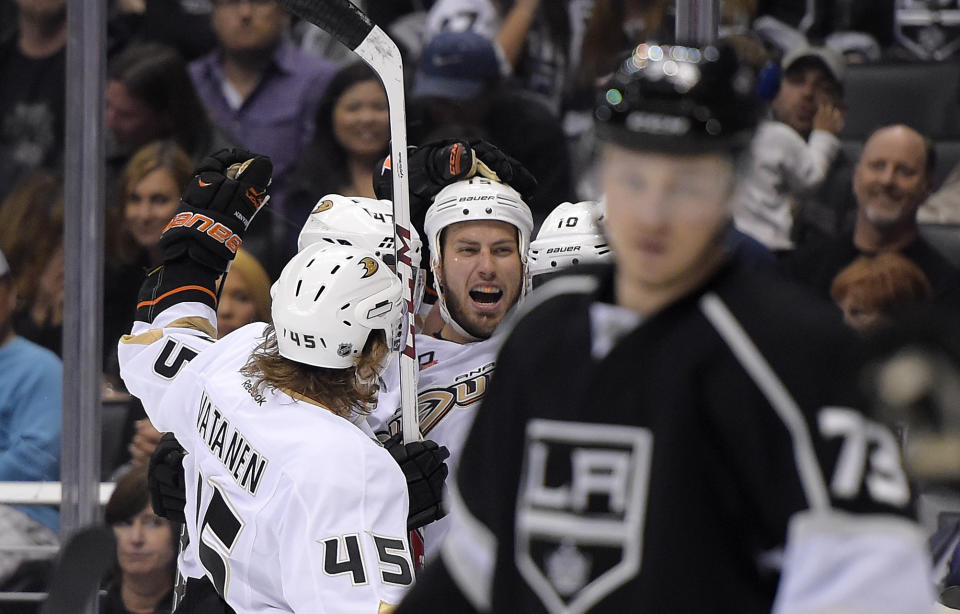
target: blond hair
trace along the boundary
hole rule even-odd
[[[156,170],[167,170],[181,192],[193,173],[194,165],[185,151],[173,140],[161,140],[149,143],[136,151],[128,162],[119,181],[119,196],[118,205],[115,209],[115,214],[121,218],[128,199],[134,189],[147,175]],[[128,264],[136,261],[140,249],[129,232],[122,232],[117,235],[115,249],[119,258]]]
[[[229,275],[240,275],[246,283],[247,288],[255,307],[255,321],[271,321],[271,300],[270,293],[271,281],[265,270],[255,256],[241,248],[237,252],[230,269]]]

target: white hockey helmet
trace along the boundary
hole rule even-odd
[[[374,252],[376,256],[389,265],[395,264],[394,242],[394,218],[392,201],[361,197],[349,197],[336,194],[328,194],[319,199],[301,230],[298,239],[298,251],[310,244],[322,241],[330,244],[359,246]],[[416,230],[411,226],[411,259],[414,270],[420,267],[422,255],[422,241]]]
[[[383,329],[388,347],[392,350],[399,349],[405,311],[400,280],[372,251],[352,246],[336,246],[321,242],[307,246],[290,260],[271,289],[273,324],[276,330],[279,353],[290,360],[319,367],[340,369],[355,366],[371,332]]]
[[[523,269],[522,276],[521,298],[526,292],[528,283],[527,266],[527,253],[533,226],[533,219],[531,211],[518,192],[508,185],[480,177],[475,177],[445,186],[435,197],[425,216],[424,228],[431,254],[431,266],[435,275],[441,265],[441,236],[444,229],[458,222],[491,220],[505,222],[517,228],[519,254]],[[464,336],[471,339],[476,339],[449,315],[440,283],[436,289],[443,320]]]
[[[541,226],[535,240],[531,241],[528,258],[530,275],[532,279],[541,274],[554,272],[580,264],[590,264],[608,262],[614,259],[602,230],[602,223],[604,215],[602,204],[596,201],[581,201],[575,203],[567,202],[561,203],[550,213]]]
[[[440,236],[443,230],[453,224],[465,221],[494,220],[506,222],[517,228],[521,260],[526,265],[526,254],[533,227],[533,220],[531,211],[518,192],[508,185],[480,177],[475,177],[448,185],[435,196],[433,203],[426,212],[424,226],[431,254],[431,267],[440,266]]]

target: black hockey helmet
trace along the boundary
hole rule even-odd
[[[740,151],[748,145],[759,119],[760,105],[754,94],[754,74],[750,68],[740,63],[733,48],[727,45],[696,47],[642,43],[631,50],[608,81],[600,88],[595,113],[595,124],[598,138],[629,148],[674,153],[695,153],[711,151]]]

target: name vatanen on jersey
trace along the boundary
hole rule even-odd
[[[268,459],[250,445],[246,437],[238,430],[232,427],[229,421],[210,400],[205,391],[201,397],[196,425],[199,436],[206,444],[212,454],[218,458],[238,485],[252,495],[256,495],[260,482],[268,463]],[[229,443],[226,442],[229,432]]]

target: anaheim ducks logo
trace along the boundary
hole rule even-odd
[[[319,202],[311,213],[313,214],[323,212],[331,209],[334,204],[332,200],[327,199]]]
[[[362,277],[362,279],[368,278],[377,272],[379,268],[379,264],[374,258],[370,257],[365,257],[358,262],[365,269],[365,273]]]

